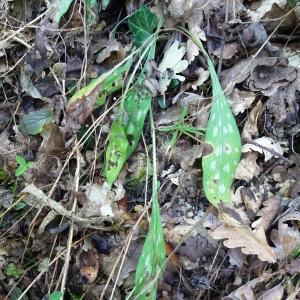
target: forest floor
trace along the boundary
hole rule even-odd
[[[300,108],[300,8],[296,1],[278,0],[247,1],[193,0],[140,1],[94,0],[0,0],[0,300],[121,299],[154,299],[169,300],[218,299],[247,300],[300,299]]]

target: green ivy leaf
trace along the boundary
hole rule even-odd
[[[35,135],[41,133],[43,130],[43,126],[47,123],[53,122],[54,118],[53,114],[47,107],[39,110],[34,111],[24,115],[23,116],[20,121],[19,128],[23,133],[31,135]]]
[[[127,153],[129,144],[125,134],[125,132],[120,120],[116,120],[113,124],[108,138],[109,142],[105,155],[105,169],[104,167],[105,176],[109,184],[112,185],[117,178],[127,158]]]
[[[129,19],[128,24],[129,22],[129,27],[134,37],[134,44],[138,47],[139,47],[151,36],[158,24],[158,20],[155,14],[154,14],[145,6],[143,6],[133,14]]]
[[[31,161],[27,162],[26,161],[22,156],[17,155],[16,158],[16,160],[19,165],[15,172],[16,177],[18,177],[22,175],[26,172],[26,170],[34,166],[34,162]]]
[[[203,186],[207,198],[213,205],[217,206],[221,201],[226,202],[231,202],[231,187],[237,166],[239,162],[241,153],[241,143],[239,131],[235,119],[232,114],[231,110],[223,91],[213,65],[208,56],[207,57],[212,84],[213,94],[211,112],[207,127],[205,138],[205,143],[211,146],[211,153],[210,153],[202,158],[203,173]]]

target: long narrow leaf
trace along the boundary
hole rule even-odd
[[[155,132],[152,114],[150,114],[152,134],[153,154],[153,172],[152,195],[152,203],[151,224],[139,259],[135,276],[134,299],[143,300],[147,299],[150,300],[155,300],[157,292],[157,278],[161,277],[164,269],[164,265],[166,257],[166,253],[161,220],[158,199],[157,194],[158,188],[157,177],[156,154]]]
[[[231,202],[231,187],[237,166],[240,159],[241,151],[241,141],[239,131],[235,119],[232,114],[230,107],[223,91],[211,60],[209,56],[198,38],[190,34],[186,29],[181,29],[189,36],[202,52],[206,58],[208,65],[212,83],[213,96],[212,97],[212,104],[210,116],[207,127],[205,138],[205,142],[209,147],[210,153],[206,155],[202,158],[203,176],[203,187],[207,198],[213,205],[217,206],[221,202]]]

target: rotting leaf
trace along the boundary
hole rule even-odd
[[[105,155],[105,176],[109,184],[112,185],[117,178],[127,158],[129,144],[125,134],[124,128],[121,123],[120,120],[116,120],[113,124],[111,130],[109,134],[109,143]]]
[[[128,23],[130,29],[133,34],[134,38],[134,42],[137,47],[140,47],[152,34],[154,30],[158,24],[158,20],[155,14],[152,13],[146,6],[142,6],[139,10],[134,13],[129,19]]]
[[[47,108],[49,107],[46,107],[39,110],[34,111],[27,114],[23,115],[20,121],[19,128],[23,133],[31,135],[35,135],[41,133],[43,130],[43,126],[48,123],[52,122],[54,119],[53,113]]]
[[[128,71],[131,65],[132,61],[130,58],[126,62],[118,66],[112,70],[107,72],[96,79],[91,81],[88,85],[80,90],[70,98],[69,102],[66,109],[67,113],[67,125],[75,129],[79,128],[79,123],[83,124],[90,115],[95,108],[104,104],[107,96],[118,90],[122,88],[124,82],[123,78]]]

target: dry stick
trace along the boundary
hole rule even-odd
[[[63,269],[63,274],[61,286],[61,291],[64,296],[68,270],[72,246],[74,227],[74,223],[72,219],[70,227],[67,245],[67,252],[65,258],[65,263]],[[78,144],[77,140],[76,142],[77,160],[77,164],[75,172],[75,192],[78,192],[79,187],[80,169],[80,161],[81,163],[80,153],[78,145]],[[76,211],[77,201],[76,195],[75,195],[72,208],[72,212],[75,214]]]

